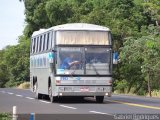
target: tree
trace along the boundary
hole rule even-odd
[[[141,70],[141,74],[139,76],[140,79],[142,74],[144,76],[143,81],[144,81],[143,83],[147,82],[148,90],[150,97],[151,95],[152,86],[153,88],[157,87],[156,84],[158,81],[157,76],[159,76],[160,66],[160,61],[159,63],[160,55],[160,47],[159,49],[160,41],[160,35],[157,30],[154,26],[150,26],[148,29],[147,33],[145,34],[148,34],[139,38],[128,38],[126,42],[124,43],[124,47],[121,48],[121,60],[124,66],[124,68],[129,69],[125,67],[132,66],[137,66],[137,70]],[[129,73],[132,77],[139,75],[137,74]],[[129,80],[128,76],[125,76],[125,80]],[[138,81],[136,82],[140,82],[142,81]],[[133,70],[135,70],[134,68]]]
[[[71,5],[68,1],[60,0],[51,0],[47,2],[45,6],[45,11],[46,9],[47,16],[49,19],[48,23],[49,22],[50,22],[52,26],[53,26],[66,23],[68,22],[68,20],[73,14],[72,10]]]
[[[158,19],[160,16],[160,5],[159,0],[146,0],[148,1],[144,1],[142,4],[144,8],[145,15],[149,16],[150,19],[148,19],[149,21],[149,23],[153,22],[151,23],[156,24],[156,20],[158,23],[159,19]]]
[[[15,46],[8,46],[5,50],[3,54],[3,59],[1,64],[0,65],[4,67],[0,68],[0,71],[3,82],[3,86],[1,87],[8,86],[6,87],[16,86],[25,81],[29,80],[29,41],[26,37],[22,36],[19,39],[19,44]],[[3,71],[3,72],[1,71],[2,69]]]
[[[5,87],[5,85],[8,80],[8,70],[6,65],[4,59],[5,50],[0,50],[0,87]]]

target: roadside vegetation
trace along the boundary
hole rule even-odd
[[[25,82],[21,84],[16,88],[23,89],[29,89],[30,87],[30,82]]]
[[[46,28],[57,25],[61,24],[79,22],[83,22],[101,25],[105,26],[110,28],[113,34],[113,46],[114,50],[119,52],[119,57],[120,61],[118,65],[114,65],[114,90],[118,93],[130,93],[140,95],[155,95],[159,96],[160,92],[160,25],[160,4],[159,0],[92,0],[28,0],[24,0],[25,7],[25,11],[26,19],[25,17],[26,24],[23,35],[19,37],[19,44],[15,46],[8,46],[0,51],[0,87],[10,87],[17,86],[26,81],[29,81],[29,53],[30,39],[32,32],[38,30],[41,28]]]
[[[12,118],[11,114],[7,113],[0,113],[0,120],[12,120]]]

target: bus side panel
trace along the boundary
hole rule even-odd
[[[37,80],[38,86],[38,92],[42,94],[48,94],[48,82],[49,78],[52,74],[51,73],[50,65],[48,61],[48,53],[44,53],[46,54],[43,54],[31,56],[31,58],[34,62],[33,68],[32,66],[30,69],[30,76],[31,88],[33,91],[33,78]]]

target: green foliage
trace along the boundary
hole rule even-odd
[[[2,60],[0,63],[0,82],[0,86],[3,87],[10,87],[19,85],[21,83],[26,80],[29,80],[29,48],[30,44],[29,39],[26,39],[26,37],[22,36],[19,39],[19,45],[15,46],[9,46],[4,50],[1,51],[0,54],[4,54],[0,56],[3,58],[1,58]]]
[[[11,120],[12,118],[11,119],[11,114],[7,113],[0,113],[0,120]]]
[[[155,97],[160,97],[160,90],[156,90],[158,89],[152,91],[152,96]],[[147,96],[149,96],[148,94]]]
[[[116,85],[117,84],[115,88],[115,90],[119,90],[116,92],[121,93],[126,93],[126,87],[128,84],[126,80],[122,80],[120,81],[116,81]]]
[[[154,23],[155,19],[156,21],[160,14],[160,4],[159,0],[149,0],[147,1],[142,3],[143,7],[144,7],[144,11],[146,15],[151,16],[151,21],[153,21]]]
[[[125,43],[124,41],[124,47],[121,48],[121,54],[120,54],[122,65],[123,73],[126,69],[127,74],[124,73],[123,79],[127,79],[129,81],[133,78],[135,77],[136,79],[134,80],[142,86],[141,91],[143,87],[145,89],[142,91],[149,91],[150,87],[154,88],[158,88],[158,86],[157,82],[159,82],[158,75],[159,77],[160,67],[160,60],[159,62],[160,56],[160,35],[154,26],[149,26],[148,29],[149,30],[144,32],[148,33],[148,34],[139,38],[134,38],[132,37],[127,39]],[[137,81],[136,81],[139,77],[140,79]],[[132,78],[131,78],[128,76],[132,76]],[[131,68],[131,71],[128,69]],[[148,89],[147,87],[148,84]],[[132,86],[135,87],[137,86]]]
[[[5,50],[1,50],[0,53],[0,87],[5,87],[5,84],[8,80],[8,70],[6,65],[4,59]]]
[[[49,19],[49,21],[53,27],[54,26],[60,24],[62,24],[68,22],[68,20],[73,14],[72,10],[71,5],[68,1],[60,0],[51,0],[47,2],[45,6],[46,11],[47,15],[47,16]]]

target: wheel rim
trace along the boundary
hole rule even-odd
[[[36,93],[37,91],[37,87],[36,83],[33,87],[33,92]]]
[[[50,100],[52,100],[52,89],[53,88],[49,87],[48,92]]]
[[[35,98],[38,99],[39,99],[38,88],[38,84],[36,82],[33,87],[33,91],[35,95]]]

